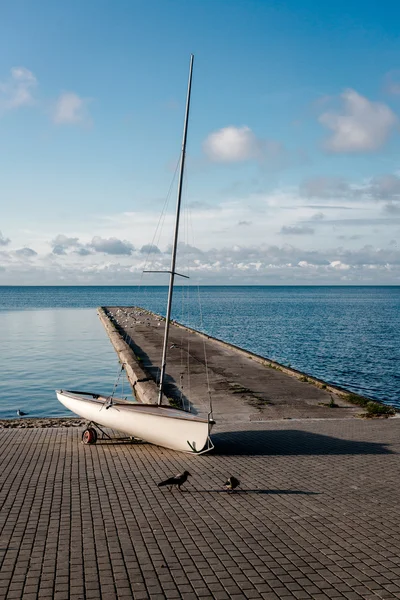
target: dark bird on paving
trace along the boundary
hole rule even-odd
[[[17,415],[21,417],[21,416],[25,416],[29,413],[26,413],[22,411],[19,408],[17,411]]]
[[[173,486],[178,486],[178,489],[186,482],[189,476],[191,476],[191,475],[188,471],[184,471],[184,472],[159,483],[158,482],[158,487],[169,486],[170,490],[172,490]]]
[[[224,486],[228,491],[232,491],[239,486],[240,486],[240,481],[236,478],[234,476],[230,476],[228,480],[225,482]]]

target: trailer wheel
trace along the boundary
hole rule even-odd
[[[94,428],[90,427],[90,428],[85,429],[82,434],[82,442],[85,444],[95,444],[97,441],[97,432]]]

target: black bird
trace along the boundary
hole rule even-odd
[[[25,416],[28,414],[24,412],[19,409],[17,411],[17,415],[20,416]]]
[[[234,476],[230,476],[228,480],[225,482],[224,486],[227,491],[232,491],[239,486],[240,486],[240,481],[236,478]]]
[[[191,476],[191,475],[188,471],[184,471],[184,472],[159,483],[158,482],[158,487],[169,486],[171,491],[173,487],[174,486],[178,486],[178,489],[186,482],[189,476]]]

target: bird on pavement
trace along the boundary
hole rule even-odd
[[[158,487],[169,486],[171,492],[173,486],[177,486],[180,491],[181,485],[182,485],[186,482],[188,478],[188,477],[192,475],[187,471],[185,470],[183,473],[179,474],[174,477],[171,477],[166,480],[159,483],[158,482]]]
[[[21,416],[25,416],[28,414],[24,412],[19,409],[17,411],[17,415],[21,417]]]
[[[240,487],[240,481],[236,478],[234,476],[230,476],[228,480],[225,482],[224,486],[227,491],[234,491],[239,485]]]

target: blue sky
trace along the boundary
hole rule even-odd
[[[190,52],[195,53],[195,61],[185,189],[186,208],[180,260],[199,283],[334,283],[343,284],[400,283],[400,180],[399,159],[400,77],[398,24],[400,9],[395,2],[345,2],[204,0],[146,1],[24,2],[16,0],[3,5],[0,26],[0,232],[0,284],[138,283],[150,242],[157,246],[148,258],[155,268],[167,265],[175,197],[170,200],[161,235],[153,238],[179,153]]]

